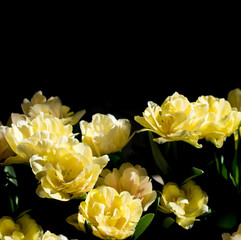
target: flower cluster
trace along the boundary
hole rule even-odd
[[[95,113],[90,123],[82,119],[86,110],[73,113],[68,106],[63,105],[59,97],[46,98],[41,91],[35,93],[31,100],[25,99],[21,105],[22,114],[12,113],[7,125],[0,124],[0,188],[8,189],[12,184],[18,187],[17,178],[14,170],[15,166],[25,165],[36,180],[36,193],[40,199],[47,198],[62,204],[66,202],[75,204],[77,202],[76,212],[69,212],[66,218],[67,225],[82,232],[89,238],[112,239],[137,239],[152,221],[155,215],[161,214],[161,226],[168,228],[176,221],[176,227],[187,230],[194,227],[195,222],[204,218],[212,212],[209,206],[210,192],[205,191],[200,180],[203,170],[194,166],[194,160],[185,161],[183,153],[185,149],[182,145],[182,162],[177,158],[178,150],[177,143],[190,144],[193,149],[200,151],[206,141],[211,143],[218,149],[222,148],[229,137],[233,135],[234,144],[232,157],[232,161],[228,164],[225,156],[215,152],[213,161],[207,161],[206,165],[200,164],[207,172],[211,168],[217,168],[217,174],[233,185],[237,191],[237,200],[241,191],[241,162],[240,158],[241,112],[241,90],[235,89],[228,94],[228,101],[223,98],[216,98],[212,96],[199,96],[195,102],[191,102],[184,96],[176,92],[171,96],[167,97],[160,106],[150,100],[142,116],[135,116],[134,120],[144,128],[131,133],[131,122],[127,119],[117,119],[111,114]],[[0,239],[12,240],[31,239],[41,240],[50,239],[66,240],[65,236],[45,231],[27,214],[22,213],[18,217],[2,216],[0,220]],[[148,132],[150,144],[147,152],[151,149],[152,156],[140,164],[133,153],[126,161],[122,154],[132,143],[133,136],[139,136],[143,132]],[[19,198],[11,193],[9,197],[12,211],[16,216]],[[240,228],[236,234],[222,234],[223,239],[239,239]],[[75,133],[76,126],[80,131]],[[193,175],[185,175],[191,171]]]
[[[66,236],[61,235],[57,235],[49,231],[43,232],[41,226],[37,224],[35,220],[31,218],[28,214],[24,214],[24,215],[17,219],[16,222],[10,217],[6,216],[3,216],[0,220],[0,239],[7,240],[45,240],[49,239],[56,240],[67,240]]]
[[[154,140],[159,143],[162,143],[172,141],[185,141],[197,147],[203,147],[198,142],[199,139],[205,139],[215,144],[218,148],[222,147],[224,140],[237,130],[241,120],[241,113],[236,109],[232,109],[230,103],[224,99],[219,99],[212,96],[202,96],[198,98],[196,102],[191,102],[185,97],[176,92],[165,100],[161,106],[158,105],[152,102],[148,102],[148,108],[143,113],[143,117],[137,116],[134,119],[144,127],[143,131],[149,130],[160,136]]]
[[[52,97],[47,100],[40,90],[32,97],[31,101],[25,98],[21,106],[24,114],[11,114],[11,126],[1,126],[1,165],[5,166],[13,164],[29,164],[39,184],[36,190],[37,195],[42,198],[49,198],[62,201],[68,201],[72,199],[86,199],[82,201],[79,207],[78,221],[77,228],[85,232],[85,221],[88,221],[93,230],[93,234],[104,239],[111,237],[118,239],[123,239],[128,237],[133,234],[144,209],[146,210],[155,200],[156,196],[156,192],[152,190],[152,185],[145,169],[139,166],[137,167],[128,168],[128,173],[116,180],[122,183],[132,181],[132,175],[136,173],[136,179],[133,183],[133,186],[124,187],[117,192],[115,188],[103,182],[102,186],[96,188],[96,183],[103,169],[109,161],[108,154],[120,151],[126,145],[130,139],[130,134],[131,126],[129,120],[125,119],[121,119],[117,120],[113,115],[95,114],[92,118],[92,122],[80,121],[80,127],[82,135],[82,142],[77,138],[77,134],[74,134],[72,125],[77,123],[83,115],[85,111],[83,110],[76,113],[69,112],[69,107],[63,105],[58,97]]]

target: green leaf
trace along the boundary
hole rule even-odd
[[[226,167],[223,163],[221,173],[223,177],[227,180],[228,178],[228,172]]]
[[[221,169],[220,165],[219,160],[216,154],[214,152],[214,156],[215,160],[218,173],[220,174],[220,167]]]
[[[155,162],[157,166],[162,172],[162,173],[166,175],[166,173],[167,175],[169,171],[168,169],[169,167],[167,163],[158,146],[153,140],[153,134],[150,132],[148,132],[149,136],[149,139],[151,147],[153,157]]]
[[[235,148],[235,152],[232,164],[232,176],[231,178],[234,184],[234,185],[238,187],[240,185],[241,185],[240,179],[241,171],[241,162],[239,156],[240,158],[240,132],[239,128],[240,128],[241,124],[240,125],[238,129],[238,140],[237,144]],[[231,174],[230,175],[231,177]]]
[[[218,173],[222,175],[224,178],[224,179],[228,180],[228,172],[227,168],[224,163],[224,156],[222,155],[220,156],[220,160],[215,154],[215,159]]]
[[[18,206],[19,200],[18,196],[13,196],[9,195],[9,200],[12,213],[16,213],[14,212],[17,210],[19,205]]]
[[[153,211],[156,215],[159,206],[160,200],[160,193],[161,192],[157,191],[157,195],[156,199],[153,204],[153,207],[154,211]]]
[[[193,167],[192,170],[195,176],[198,176],[203,174],[204,172],[204,171],[195,167]]]
[[[204,172],[204,171],[195,167],[193,167],[192,170],[193,175],[190,177],[184,180],[183,184],[184,184],[196,177],[197,177],[203,174]]]
[[[92,232],[91,224],[89,223],[87,219],[85,219],[85,228],[86,232],[91,234]]]
[[[22,212],[18,215],[16,219],[18,219],[25,215],[26,214],[30,213],[32,210],[33,209],[29,209],[27,210],[26,210]]]
[[[4,171],[7,175],[7,179],[11,182],[17,187],[18,187],[18,184],[14,168],[13,166],[5,166],[4,169]]]
[[[175,220],[171,217],[166,217],[163,222],[163,227],[167,229],[168,228],[174,223],[175,223]]]
[[[114,165],[112,166],[117,168],[118,167],[118,163],[121,157],[121,149],[120,151],[113,153],[108,154],[108,155],[110,159],[110,162]]]
[[[142,217],[141,218],[138,223],[136,227],[135,232],[133,236],[135,238],[132,240],[136,240],[146,229],[152,221],[154,217],[154,214],[152,213],[148,213],[150,214],[147,214]]]

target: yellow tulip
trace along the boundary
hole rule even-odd
[[[67,218],[67,222],[75,226],[77,229],[85,232],[85,221],[88,221],[92,229],[93,234],[101,239],[105,239],[109,238],[114,239],[125,239],[133,234],[136,226],[142,214],[141,200],[137,199],[133,199],[131,195],[126,191],[119,193],[113,188],[105,186],[100,186],[95,189],[91,190],[88,194],[86,200],[81,202],[79,208],[79,212]]]
[[[210,141],[215,144],[218,148],[222,147],[224,140],[237,130],[241,120],[241,113],[231,107],[230,103],[224,99],[219,99],[212,96],[200,96],[196,102],[190,103],[187,98],[176,93],[166,99],[161,106],[159,106],[152,102],[148,102],[148,108],[143,113],[143,117],[135,116],[135,120],[145,128],[139,131],[151,131],[161,136],[153,140],[159,143],[162,143],[170,141],[177,141],[181,140],[189,143],[197,147],[201,147],[197,140],[204,138],[208,141]]]
[[[160,136],[154,139],[157,143],[162,143],[172,141],[184,141],[189,143],[197,147],[202,147],[198,142],[199,138],[199,134],[198,129],[204,120],[204,117],[199,113],[198,109],[194,109],[194,105],[190,103],[186,97],[175,92],[172,96],[167,97],[161,106],[160,106],[153,102],[149,101],[146,109],[143,113],[143,117],[135,116],[135,120],[145,128],[140,131],[151,131]]]
[[[0,219],[0,239],[4,239],[23,240],[38,240],[42,239],[42,235],[43,233],[42,229],[29,215],[25,214],[15,222],[14,221],[11,217],[5,216],[1,218]]]
[[[119,169],[114,168],[113,171],[106,169],[103,170],[97,183],[99,185],[104,185],[112,187],[116,189],[120,193],[123,191],[127,191],[136,199],[141,199],[143,210],[146,211],[151,204],[155,201],[157,195],[156,191],[152,191],[152,184],[150,179],[147,175],[146,170],[139,165],[134,166],[130,163],[123,163]]]
[[[0,239],[5,239],[6,237],[10,237],[10,239],[14,239],[19,240],[24,239],[24,235],[21,230],[20,226],[14,222],[14,220],[10,217],[5,216],[1,218],[0,219]]]
[[[42,156],[38,155],[33,155],[30,159],[30,165],[35,176],[40,183],[36,191],[39,196],[43,198],[51,198],[63,201],[67,201],[71,199],[80,197],[93,188],[102,170],[106,165],[109,160],[108,156],[106,155],[97,158],[93,157],[90,147],[83,143],[74,144],[74,147],[64,148],[65,147],[56,148]]]
[[[40,113],[37,117],[32,120],[29,119],[17,121],[17,123],[13,123],[11,127],[7,127],[5,131],[5,136],[6,140],[13,151],[15,152],[16,156],[10,157],[6,159],[3,163],[5,165],[16,163],[28,163],[29,159],[32,155],[37,154],[43,155],[47,152],[54,148],[61,142],[63,138],[66,139],[73,138],[72,127],[71,125],[64,125],[61,120],[51,115],[47,114]]]
[[[113,115],[109,114],[106,115],[98,113],[92,116],[92,122],[89,123],[85,121],[80,121],[80,127],[82,135],[82,141],[88,144],[91,148],[95,156],[100,156],[104,154],[107,154],[119,151],[126,145],[129,140],[131,126],[129,120],[125,119],[121,119],[117,120]]]
[[[163,186],[163,190],[161,196],[159,210],[165,213],[174,213],[176,216],[176,222],[181,226],[186,229],[190,229],[193,225],[196,218],[201,215],[208,211],[208,205],[207,207],[208,198],[206,193],[197,185],[193,181],[189,181],[180,188],[177,184],[170,182]]]
[[[76,124],[85,113],[85,110],[80,111],[74,114],[73,112],[69,112],[70,108],[64,105],[62,105],[61,100],[57,97],[52,97],[48,99],[43,95],[41,91],[37,91],[31,99],[30,102],[26,97],[21,105],[24,114],[31,119],[35,118],[38,115],[42,112],[45,113],[52,115],[62,120],[65,125],[67,124],[71,124],[72,125]]]
[[[3,127],[0,121],[0,163],[3,162],[4,162],[4,160],[10,156],[14,155],[14,153],[7,142],[5,138],[5,131],[6,127],[4,125]]]
[[[223,98],[219,99],[212,96],[201,96],[194,104],[203,110],[203,115],[205,116],[205,120],[202,124],[199,129],[200,133],[201,133],[200,138],[204,138],[209,141],[215,144],[219,148],[223,146],[224,140],[237,130],[239,125],[241,121],[241,113],[231,107],[230,103]]]
[[[228,233],[223,233],[222,235],[222,239],[225,240],[241,240],[241,223],[238,228],[237,232],[234,232],[232,235],[232,236]]]
[[[43,236],[41,240],[68,240],[67,237],[64,236],[60,234],[61,235],[56,235],[56,234],[49,232],[51,231],[46,231]]]

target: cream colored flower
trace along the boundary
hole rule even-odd
[[[61,120],[51,115],[47,114],[40,113],[37,117],[32,120],[27,119],[18,121],[12,124],[12,127],[7,127],[5,133],[5,137],[8,143],[11,148],[17,155],[6,159],[3,163],[5,165],[16,163],[27,163],[32,155],[38,154],[43,155],[58,145],[62,138],[73,138],[72,127],[71,125],[63,125]]]
[[[119,194],[115,189],[110,187],[105,186],[101,186],[97,188],[90,191],[87,196],[86,200],[81,202],[79,208],[79,213],[71,216],[67,218],[67,222],[75,226],[77,229],[85,232],[85,223],[87,219],[92,229],[93,234],[101,239],[105,239],[109,238],[114,239],[125,239],[133,234],[136,226],[142,214],[141,200],[137,199],[133,199],[129,192],[124,191]]]
[[[239,125],[241,121],[241,112],[239,112],[235,109],[232,109],[230,103],[223,98],[219,99],[212,96],[202,96],[195,102],[195,106],[205,110],[203,110],[205,116],[205,120],[202,124],[199,129],[200,133],[201,133],[200,138],[204,138],[208,141],[214,143],[218,148],[222,147],[224,140],[237,130]],[[207,111],[207,113],[204,112]]]
[[[134,166],[130,163],[125,163],[121,165],[119,170],[115,168],[111,171],[107,169],[103,170],[99,179],[97,183],[99,185],[104,185],[112,187],[116,189],[120,193],[123,191],[127,191],[136,199],[141,199],[143,210],[146,211],[151,204],[155,201],[157,195],[156,191],[152,191],[152,184],[150,179],[147,175],[146,170],[139,165]]]
[[[143,113],[143,117],[135,116],[135,120],[145,128],[140,131],[151,131],[160,136],[154,139],[157,143],[162,143],[172,141],[184,141],[189,143],[197,147],[202,147],[198,142],[200,133],[198,131],[200,125],[204,122],[204,117],[200,109],[194,107],[192,103],[190,103],[186,97],[175,92],[172,96],[167,97],[161,106],[160,106],[153,102],[149,101],[146,109]]]
[[[10,156],[14,155],[14,153],[7,142],[5,138],[5,131],[6,127],[1,124],[1,121],[0,124],[0,163],[4,161],[4,160]]]
[[[25,214],[15,222],[11,217],[5,216],[0,219],[0,239],[7,240],[41,240],[43,232],[42,229],[29,215]]]
[[[36,191],[39,196],[43,198],[51,198],[63,201],[67,201],[73,198],[77,198],[90,191],[94,186],[103,168],[105,167],[109,160],[108,156],[106,155],[97,158],[93,157],[90,147],[83,143],[79,143],[70,148],[62,147],[56,148],[42,156],[34,155],[30,158],[30,165],[37,179],[40,183]]]
[[[241,223],[238,228],[237,232],[234,232],[232,235],[228,233],[223,233],[222,235],[222,239],[225,240],[241,240]]]
[[[63,235],[59,234],[61,235],[56,235],[56,234],[49,232],[51,231],[46,231],[43,236],[42,239],[43,240],[68,240],[68,238]]]
[[[186,229],[190,229],[193,225],[196,218],[201,215],[208,211],[208,205],[207,207],[208,198],[206,193],[197,185],[193,181],[189,181],[180,188],[177,184],[170,182],[164,185],[160,201],[159,211],[166,213],[174,213],[176,216],[176,222],[181,226]]]
[[[62,120],[65,125],[67,124],[71,124],[72,125],[76,124],[85,113],[85,110],[80,111],[74,114],[73,112],[69,112],[70,108],[64,105],[62,105],[61,100],[57,97],[52,97],[48,99],[43,95],[41,91],[37,91],[31,99],[30,102],[26,97],[21,105],[24,114],[31,119],[35,118],[38,115],[42,112],[45,113],[52,115]]]
[[[113,115],[109,114],[106,115],[98,113],[92,116],[92,122],[89,123],[85,121],[80,121],[80,127],[82,135],[82,141],[88,144],[91,148],[95,156],[100,156],[104,154],[107,154],[119,151],[126,145],[129,140],[131,126],[129,120],[125,119],[121,119],[117,120]]]

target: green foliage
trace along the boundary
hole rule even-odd
[[[241,168],[240,149],[241,149],[240,144],[240,132],[238,129],[238,140],[235,144],[235,148],[234,152],[233,159],[231,159],[230,154],[231,151],[228,151],[228,154],[219,154],[215,153],[215,156],[214,156],[218,173],[226,180],[229,181],[230,178],[231,180],[231,181],[237,190],[238,193],[241,194],[241,179],[240,181],[241,175]]]
[[[184,180],[183,184],[184,184],[193,179],[203,174],[204,172],[204,171],[195,167],[192,167],[192,169],[193,175],[191,176],[185,180]]]
[[[173,219],[173,218],[169,216],[167,217],[163,220],[163,222],[162,226],[167,229],[168,228],[174,223],[175,223],[175,219]]]
[[[139,239],[137,238],[141,236],[141,235],[146,229],[150,224],[152,221],[154,217],[154,214],[153,213],[149,213],[145,215],[141,217],[141,218],[138,223],[136,227],[135,232],[133,236],[133,240]]]
[[[153,158],[156,164],[156,165],[162,173],[166,175],[169,171],[169,167],[168,164],[165,159],[159,148],[158,144],[153,141],[153,134],[150,132],[148,132],[149,136],[149,140],[151,147]]]

